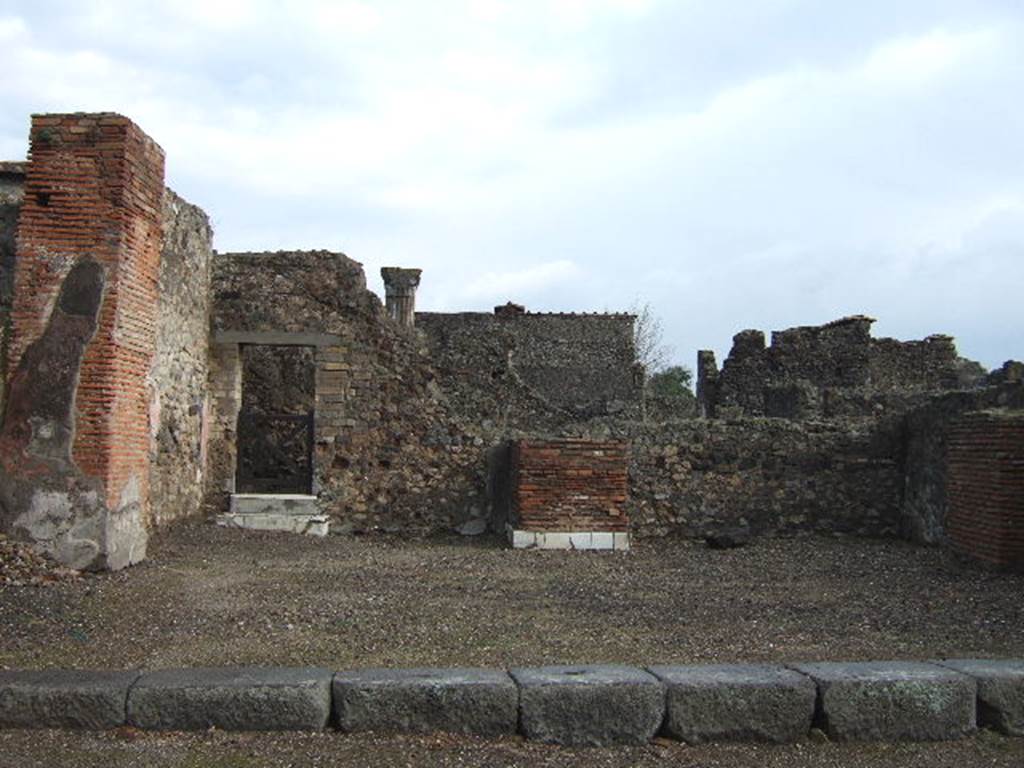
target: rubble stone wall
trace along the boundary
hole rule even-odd
[[[24,193],[24,182],[25,164],[17,162],[0,162],[0,424],[2,424],[6,387],[8,346],[10,339],[11,312],[13,300],[17,220]]]
[[[899,529],[902,472],[898,460],[900,432],[894,421],[837,424],[826,422],[801,423],[788,420],[743,418],[727,420],[685,419],[654,425],[628,421],[608,421],[567,430],[567,434],[628,441],[631,446],[629,476],[629,515],[634,531],[643,536],[675,535],[698,538],[741,527],[754,534],[847,533],[876,537],[895,535]]]
[[[150,523],[157,526],[175,519],[196,514],[200,509],[207,451],[208,413],[210,278],[212,251],[212,230],[205,212],[166,189],[162,203],[163,230],[159,273],[155,355],[151,371],[150,442]]]
[[[702,412],[709,416],[726,415],[774,416],[793,419],[867,416],[904,411],[924,401],[931,393],[979,384],[985,375],[980,366],[958,358],[953,340],[947,336],[931,336],[922,341],[903,342],[892,339],[872,339],[870,329],[874,319],[857,315],[819,326],[799,327],[773,333],[770,346],[765,346],[763,333],[752,329],[735,335],[731,352],[718,372],[712,353],[700,352],[698,359],[698,391]]]
[[[637,371],[633,341],[633,316],[626,314],[556,314],[497,311],[492,313],[416,313],[416,326],[425,338],[427,352],[453,412],[473,423],[533,429],[612,414],[639,418],[642,408],[642,379]]]
[[[316,346],[314,486],[323,512],[333,515],[341,528],[436,529],[485,513],[486,456],[483,437],[464,427],[449,412],[429,359],[414,331],[389,319],[379,298],[367,289],[361,265],[340,253],[300,252],[221,254],[214,257],[212,327],[217,360],[212,379],[218,405],[209,485],[213,503],[221,506],[223,491],[231,489],[235,463],[232,446],[241,386],[237,355],[237,343],[301,343]]]

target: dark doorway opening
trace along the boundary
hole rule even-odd
[[[236,493],[293,494],[311,494],[313,482],[313,460],[315,381],[315,348],[304,346],[244,345],[240,349],[242,362],[242,401],[238,419],[237,445],[238,455]]]

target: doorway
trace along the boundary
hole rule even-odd
[[[311,346],[252,344],[243,344],[240,348],[242,375],[242,395],[237,430],[236,492],[244,494],[313,494],[313,465],[315,388],[315,348]]]

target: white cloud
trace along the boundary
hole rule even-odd
[[[511,298],[521,296],[527,298],[534,293],[567,283],[580,274],[580,268],[569,260],[559,260],[527,267],[523,269],[498,272],[487,272],[468,281],[460,294],[471,300],[497,300],[503,297]]]
[[[1014,97],[1023,88],[1024,8],[965,2],[830,5],[794,0],[665,3],[632,0],[435,3],[307,0],[287,8],[273,2],[189,3],[100,2],[52,8],[43,3],[15,3],[16,14],[0,18],[0,152],[23,156],[28,112],[113,109],[130,115],[166,149],[171,184],[214,216],[219,248],[344,247],[373,273],[384,262],[424,267],[423,305],[449,309],[478,308],[509,299],[564,310],[622,309],[640,292],[664,318],[668,339],[688,364],[697,347],[724,348],[741,327],[820,322],[851,311],[870,311],[891,334],[971,329],[975,354],[989,359],[1024,355],[1024,348],[984,325],[991,296],[1001,297],[1020,274],[1023,106]],[[1010,301],[999,307],[999,326],[1022,326],[1024,309]]]

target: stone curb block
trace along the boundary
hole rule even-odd
[[[1024,660],[998,660],[957,659],[934,662],[940,665],[968,675],[975,679],[978,687],[977,712],[979,725],[990,726],[1009,736],[1024,736]]]
[[[501,670],[455,668],[451,669],[424,668],[420,669],[374,669],[340,672],[334,676],[333,687],[335,719],[341,730],[346,732],[373,731],[411,733],[442,731],[490,736],[516,733],[519,695],[516,685],[506,672]]]
[[[665,684],[667,691],[667,710],[663,731],[667,736],[693,744],[715,741],[761,741],[790,744],[807,736],[812,724],[817,692],[815,683],[805,675],[778,665],[691,665],[681,666],[649,667],[649,671]]]
[[[101,730],[123,726],[126,722],[126,702],[129,690],[141,673],[129,671],[43,670],[39,671],[0,671],[0,727],[15,728],[67,728]]]
[[[203,730],[213,727],[230,731],[299,730],[320,730],[326,726],[330,713],[332,672],[317,668],[267,668],[241,667],[230,668],[164,670],[143,674],[129,692],[127,708],[129,724],[150,730]]]
[[[663,720],[665,705],[665,693],[661,682],[646,671],[637,668],[618,666],[548,666],[550,667],[510,669],[510,674],[519,686],[520,698],[520,731],[528,739],[573,746],[597,746],[647,743],[657,732]]]
[[[794,664],[792,668],[813,678],[818,687],[817,723],[831,738],[842,741],[951,740],[967,735],[976,728],[976,685],[973,678],[929,663],[884,661],[880,662]]]
[[[1024,736],[1024,660],[953,659],[930,663],[908,662],[809,663],[788,665],[722,665],[650,667],[650,671],[624,666],[564,666],[502,670],[470,669],[408,669],[332,672],[317,668],[230,668],[167,670],[153,672],[60,670],[0,671],[0,728],[41,727],[107,729],[127,724],[153,730],[319,730],[326,726],[332,712],[343,731],[374,730],[400,732],[450,731],[483,735],[522,733],[526,738],[567,745],[645,744],[662,726],[667,735],[690,742],[742,740],[795,741],[806,735],[813,721],[836,740],[936,740],[960,738],[975,729],[977,720],[1010,736]]]

